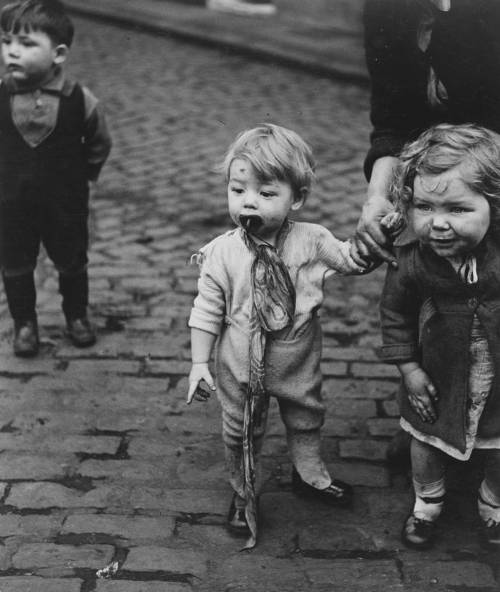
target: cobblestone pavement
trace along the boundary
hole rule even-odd
[[[290,491],[290,464],[280,422],[273,406],[264,458],[266,481],[261,501],[263,524],[257,549],[240,553],[241,544],[223,529],[230,493],[225,483],[217,402],[184,406],[190,344],[186,324],[198,270],[186,264],[191,252],[229,226],[222,181],[212,168],[237,130],[268,120],[294,128],[313,144],[319,165],[317,186],[301,217],[324,223],[342,239],[353,231],[365,188],[361,167],[368,135],[367,90],[133,31],[77,19],[78,35],[72,61],[73,72],[105,101],[116,147],[92,200],[91,298],[93,316],[99,328],[99,342],[90,350],[75,350],[65,339],[54,270],[42,255],[37,274],[43,353],[36,359],[22,362],[10,352],[11,327],[3,296],[0,305],[0,402],[2,413],[0,432],[0,592],[219,592],[456,591],[485,592],[497,589],[498,558],[478,546],[473,487],[452,488],[439,542],[433,552],[418,553],[402,549],[398,533],[410,503],[407,477],[390,474],[384,462],[387,443],[397,424],[395,396],[397,380],[394,370],[378,363],[372,349],[378,342],[377,297],[381,287],[382,269],[365,278],[331,279],[323,315],[325,333],[324,392],[329,411],[324,430],[325,457],[335,475],[357,486],[354,510],[329,509],[297,498]],[[96,571],[116,562],[118,569],[109,579],[98,577]]]

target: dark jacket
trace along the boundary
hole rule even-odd
[[[379,354],[384,361],[395,363],[415,361],[427,372],[437,389],[438,395],[437,409],[438,419],[434,424],[425,423],[411,407],[404,386],[401,391],[401,415],[421,432],[439,437],[462,451],[465,451],[465,434],[467,411],[470,335],[473,316],[477,315],[485,331],[494,365],[495,375],[490,395],[480,421],[478,435],[485,438],[500,437],[500,315],[500,244],[487,237],[476,250],[478,280],[477,284],[464,284],[447,260],[435,255],[433,251],[414,242],[397,249],[398,269],[388,268],[381,303],[381,317],[383,341]]]
[[[476,123],[500,133],[500,2],[496,0],[453,0],[450,12],[437,12],[429,48],[424,54],[417,46],[417,33],[422,11],[418,0],[366,0],[364,15],[366,60],[372,83],[371,106],[372,133],[370,150],[365,161],[365,174],[369,179],[375,159],[384,156],[397,156],[406,142],[415,138],[430,125],[443,122],[456,123]],[[427,81],[431,64],[447,91],[448,99],[443,111],[437,111],[429,106],[427,99]]]

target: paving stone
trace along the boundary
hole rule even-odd
[[[139,362],[135,361],[121,360],[108,360],[104,361],[98,360],[71,360],[65,372],[68,377],[75,375],[78,376],[91,376],[97,374],[101,374],[105,375],[112,374],[129,374],[127,375],[137,374],[139,369]]]
[[[378,418],[374,419],[368,419],[366,423],[368,428],[368,433],[372,436],[393,436],[400,428],[400,423],[398,418]]]
[[[120,443],[120,438],[111,436],[97,436],[67,435],[61,434],[52,436],[44,434],[42,437],[34,435],[16,434],[4,434],[0,433],[0,449],[5,450],[13,450],[17,451],[36,450],[40,453],[58,453],[63,450],[69,453],[73,453],[78,452],[92,454],[115,454]]]
[[[335,362],[325,361],[321,363],[321,369],[324,377],[335,376],[346,376],[347,372],[347,364],[344,362]]]
[[[387,415],[391,417],[395,417],[399,418],[400,414],[399,405],[397,401],[395,400],[392,400],[388,401],[384,401],[382,404],[384,411]]]
[[[377,586],[383,585],[388,586],[397,586],[400,582],[400,577],[399,570],[394,560],[377,560],[361,561],[358,559],[337,559],[329,560],[303,559],[301,563],[311,583],[316,584],[320,583],[325,584],[329,584],[333,582],[337,585],[349,585],[355,583],[359,590],[370,589],[376,581]]]
[[[14,536],[36,538],[50,538],[59,532],[63,520],[63,516],[27,515],[23,516],[8,514],[0,515],[0,536],[5,537]]]
[[[405,582],[429,587],[435,584],[445,585],[451,587],[469,587],[478,589],[485,588],[497,589],[497,584],[490,567],[486,565],[471,561],[429,561],[424,559],[418,562],[412,561],[407,561],[403,562],[402,571]]]
[[[335,417],[341,416],[363,418],[369,418],[377,415],[376,403],[372,400],[368,400],[356,399],[352,400],[336,398],[332,400],[326,398],[324,402],[327,408],[327,412],[332,414]]]
[[[12,355],[8,356],[0,356],[0,374],[6,373],[24,375],[43,374],[47,374],[51,372],[55,369],[56,364],[54,360],[40,359],[27,359],[17,358]]]
[[[79,474],[94,478],[106,478],[116,480],[129,480],[127,481],[139,480],[143,481],[161,479],[165,472],[164,462],[157,461],[157,463],[140,461],[126,460],[99,460],[91,459],[81,463],[78,470]]]
[[[106,514],[78,514],[67,517],[61,530],[61,534],[84,533],[102,533],[117,536],[128,539],[164,539],[169,538],[173,534],[175,523],[173,518],[163,518],[158,517],[154,518],[135,516],[107,515]]]
[[[24,508],[37,509],[56,507],[62,508],[67,507],[85,507],[85,497],[82,493],[64,486],[56,483],[36,482],[32,483],[21,483],[13,485],[7,498],[4,503],[22,509]]]
[[[0,479],[4,480],[25,479],[38,479],[42,480],[63,478],[62,477],[71,472],[71,468],[76,465],[76,457],[69,455],[55,455],[48,457],[34,454],[30,455],[13,452],[5,452],[0,454]]]
[[[189,592],[193,589],[189,584],[185,584],[172,582],[157,582],[148,580],[147,582],[127,581],[126,580],[114,581],[98,581],[97,586],[95,589],[96,592]]]
[[[22,545],[12,558],[13,567],[20,569],[31,569],[41,567],[75,568],[80,567],[98,569],[107,564],[113,556],[114,548],[108,545],[82,545],[76,546],[52,544],[35,543]]]
[[[356,361],[368,361],[377,362],[378,360],[376,354],[372,348],[348,347],[350,348],[332,347],[323,347],[322,354],[322,360],[333,360]]]
[[[339,453],[341,458],[356,458],[375,461],[381,461],[386,459],[388,443],[375,440],[341,440],[339,444]]]
[[[354,377],[384,378],[399,378],[400,374],[395,366],[380,364],[375,364],[363,363],[353,363],[351,366],[351,371]]]
[[[309,583],[305,576],[304,571],[294,560],[269,557],[256,552],[250,554],[232,554],[221,562],[217,570],[216,579],[221,590],[246,589],[251,586],[262,590],[266,590],[278,581],[281,587],[285,588],[294,584],[296,590],[307,590]]]
[[[346,462],[339,463],[327,463],[330,473],[336,477],[353,485],[371,487],[388,487],[390,484],[390,478],[388,470],[384,467],[358,461]]]
[[[159,375],[157,374],[165,375],[169,374],[182,375],[187,375],[191,368],[191,363],[186,361],[174,360],[166,360],[164,361],[152,361],[148,366],[147,372],[151,375]]]
[[[179,574],[191,575],[201,579],[206,575],[208,568],[208,556],[204,553],[197,552],[185,549],[177,549],[161,547],[148,546],[150,547],[136,547],[131,549],[123,566],[124,570],[143,572],[154,571],[164,571]]]
[[[346,379],[324,379],[322,387],[322,393],[324,397],[331,398],[358,399],[387,399],[393,396],[397,390],[397,386],[393,382],[371,379],[355,379],[350,378]]]
[[[74,578],[47,579],[38,577],[14,576],[12,577],[0,577],[0,590],[3,592],[80,592],[82,583],[82,580]]]

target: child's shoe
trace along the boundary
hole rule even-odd
[[[406,520],[401,535],[402,542],[407,546],[411,548],[422,550],[430,548],[434,543],[436,536],[436,522],[418,518],[412,513]]]
[[[315,498],[330,505],[342,507],[347,507],[352,504],[353,494],[353,488],[348,484],[340,480],[334,479],[328,487],[323,489],[318,489],[303,481],[296,469],[293,467],[292,476],[292,488],[295,493],[304,497],[308,497]]]
[[[96,342],[96,335],[87,317],[80,318],[67,320],[67,332],[69,337],[73,344],[77,347],[83,348],[91,346]]]
[[[500,522],[496,522],[491,519],[486,521],[482,520],[482,524],[481,539],[485,547],[500,549]]]
[[[248,537],[251,533],[245,515],[245,508],[238,508],[236,505],[237,494],[234,492],[231,502],[227,519],[227,527],[229,532],[237,536]]]
[[[36,319],[30,319],[32,320],[15,321],[14,326],[15,336],[14,334],[13,350],[15,355],[19,357],[32,357],[37,355],[39,348],[39,342],[38,329]]]

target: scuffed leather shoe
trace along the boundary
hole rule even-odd
[[[406,520],[401,534],[402,542],[410,548],[423,550],[428,549],[433,546],[436,536],[436,523],[433,521],[429,521],[418,518],[412,513]]]
[[[305,497],[309,497],[317,499],[330,505],[341,507],[347,507],[352,505],[353,495],[353,487],[341,480],[333,479],[331,484],[327,488],[321,489],[316,488],[302,480],[295,467],[292,472],[292,490],[299,495]]]
[[[39,346],[39,342],[38,329],[36,320],[26,320],[24,321],[15,321],[14,329],[15,331],[13,346],[14,354],[19,357],[32,357],[38,354]]]
[[[96,335],[89,321],[86,317],[82,318],[67,320],[67,333],[73,344],[77,347],[84,348],[93,345],[96,341]]]

